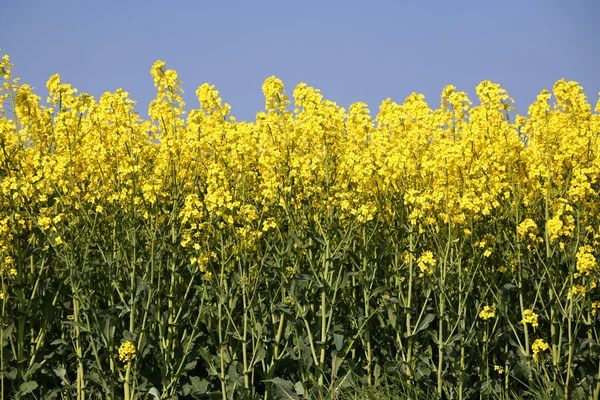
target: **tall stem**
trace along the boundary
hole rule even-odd
[[[569,309],[567,326],[568,330],[568,353],[567,370],[567,374],[565,384],[565,400],[568,400],[569,387],[569,383],[571,375],[571,370],[573,354],[572,328],[572,316],[573,298],[571,298],[569,304]]]
[[[413,280],[414,268],[414,252],[415,250],[413,225],[411,223],[409,230],[409,271],[408,294],[406,304],[407,309],[406,318],[406,333],[408,337],[406,356],[406,369],[408,378],[412,377],[411,359],[412,357],[412,339],[411,316]]]
[[[326,247],[325,256],[323,259],[324,268],[323,275],[323,287],[321,293],[321,310],[320,308],[321,316],[321,349],[319,362],[320,372],[318,381],[320,386],[322,387],[324,380],[324,372],[326,348],[327,332],[327,296],[326,294],[329,271],[330,246],[329,241],[326,241]]]
[[[124,381],[124,400],[132,400],[131,391],[130,392],[131,378],[131,361],[127,363],[126,368],[126,373]]]
[[[83,353],[80,340],[79,313],[79,302],[77,293],[74,293],[73,296],[74,316],[75,328],[75,343],[77,359],[77,396],[78,400],[85,400],[84,380],[83,357]]]
[[[243,325],[242,348],[243,357],[244,379],[244,384],[246,389],[250,390],[250,373],[248,364],[247,349],[248,320],[247,298],[246,287],[246,282],[242,278],[242,290],[243,312]]]

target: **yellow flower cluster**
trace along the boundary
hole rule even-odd
[[[119,358],[122,362],[127,363],[131,361],[132,359],[136,357],[136,350],[135,346],[133,342],[128,340],[129,341],[124,341],[120,346],[118,351],[119,353]]]
[[[116,203],[126,211],[134,207],[147,219],[154,213],[153,205],[172,203],[171,189],[181,183],[184,206],[179,216],[186,227],[188,242],[197,242],[209,218],[217,218],[221,226],[247,228],[249,244],[278,225],[277,212],[299,211],[308,206],[325,215],[335,211],[341,221],[366,223],[378,218],[384,220],[397,216],[399,204],[407,208],[409,221],[422,229],[452,222],[468,229],[468,221],[483,219],[518,194],[513,189],[518,185],[524,206],[536,201],[545,190],[548,175],[566,197],[552,204],[553,215],[546,225],[551,242],[573,231],[572,201],[592,201],[599,160],[587,150],[596,146],[599,117],[593,114],[576,82],[558,81],[554,87],[555,109],[548,104],[552,94],[543,92],[529,110],[529,118],[519,116],[511,123],[506,112],[512,109],[512,100],[501,86],[486,80],[475,88],[481,104],[475,106],[465,93],[451,85],[442,90],[440,109],[431,109],[422,96],[413,92],[401,105],[389,99],[382,103],[374,119],[365,103],[355,103],[346,110],[323,98],[320,91],[300,83],[293,92],[293,113],[282,82],[272,76],[262,86],[265,97],[265,110],[257,114],[255,123],[237,122],[212,85],[204,84],[196,92],[200,108],[186,112],[179,77],[160,60],[150,68],[158,93],[148,109],[150,120],[144,122],[134,110],[135,104],[122,89],[102,95],[98,101],[62,82],[58,74],[48,80],[48,107],[40,105],[31,87],[11,78],[11,66],[6,55],[1,65],[6,77],[0,98],[15,97],[14,119],[2,117],[0,127],[4,149],[0,162],[21,166],[19,176],[5,176],[0,184],[5,199],[28,201],[39,210],[33,222],[44,232],[56,229],[56,213],[71,206],[99,216]],[[517,228],[522,238],[537,236],[537,224],[528,217]],[[258,225],[259,212],[269,213],[271,218]],[[486,257],[493,255],[491,248],[483,251]],[[560,171],[571,170],[568,180]]]
[[[597,302],[592,302],[592,306],[591,304],[592,310],[592,315],[595,316],[597,312],[598,309],[600,309],[600,301],[595,301]]]
[[[583,275],[589,276],[591,271],[595,270],[597,267],[597,262],[595,256],[591,253],[593,253],[593,249],[590,245],[586,245],[580,247],[576,255],[577,261],[576,267],[579,273]]]
[[[543,339],[536,339],[532,344],[533,360],[536,361],[538,360],[538,354],[542,351],[544,351],[549,349],[549,344],[545,343]]]
[[[570,290],[568,294],[568,298],[570,299],[574,297],[575,299],[586,296],[585,295],[587,290],[586,289],[583,285],[573,285]]]
[[[483,309],[479,314],[479,317],[484,320],[491,319],[489,318],[494,318],[496,315],[496,308],[494,305],[490,306],[486,305]]]
[[[426,251],[418,258],[418,266],[421,272],[421,277],[425,274],[429,275],[433,274],[433,269],[438,261],[434,257],[433,253],[430,251]]]
[[[529,238],[535,241],[538,227],[536,223],[532,219],[528,218],[523,221],[519,225],[517,229],[519,235],[521,239]]]
[[[567,236],[572,237],[575,224],[575,218],[572,216],[573,208],[566,199],[562,198],[555,199],[554,210],[554,215],[547,221],[546,226],[547,231],[550,242],[554,242],[562,236]]]
[[[534,327],[538,327],[538,314],[534,313],[531,309],[527,309],[523,311],[523,318],[521,322],[523,324],[530,324]]]

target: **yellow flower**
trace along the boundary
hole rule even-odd
[[[496,309],[495,305],[489,306],[487,304],[479,314],[479,317],[484,320],[486,320],[495,317]]]
[[[507,268],[504,266],[502,266],[498,268],[499,272],[504,273],[508,272],[507,271]]]
[[[0,291],[0,300],[1,300],[5,299],[5,295],[4,292]]]
[[[590,246],[585,245],[580,247],[576,255],[577,261],[576,267],[580,274],[584,275],[589,276],[591,271],[597,269],[597,264],[596,259],[592,253],[594,249]]]
[[[595,301],[597,302],[592,302],[591,306],[592,308],[592,315],[595,315],[598,309],[600,309],[600,301]]]
[[[534,239],[538,229],[537,224],[531,219],[526,219],[518,225],[517,231],[522,240],[523,239],[527,238],[525,237],[531,237],[529,238]]]
[[[503,374],[504,372],[504,370],[502,366],[498,365],[494,365],[494,370],[498,372],[498,374]]]
[[[521,323],[525,324],[530,323],[533,327],[537,327],[538,325],[538,315],[535,313],[530,309],[526,309],[523,313],[523,318],[521,322]]]
[[[274,218],[268,218],[268,219],[264,221],[262,229],[265,232],[277,227],[277,224]]]
[[[61,237],[59,235],[58,238],[57,236],[55,240],[56,244],[56,245],[60,245],[63,244],[63,241]]]
[[[48,217],[41,217],[38,219],[38,223],[42,231],[45,231],[49,229],[52,223],[52,219]]]
[[[580,285],[573,285],[570,290],[567,297],[570,299],[574,296],[576,299],[581,297],[585,297],[586,292],[586,288],[584,286]]]
[[[419,269],[420,269],[422,274],[428,273],[426,274],[430,275],[433,274],[433,267],[436,265],[437,261],[434,257],[432,252],[430,251],[426,251],[419,257],[418,262]]]
[[[128,340],[122,343],[118,351],[119,353],[119,358],[122,362],[127,363],[131,361],[132,359],[136,357],[136,350],[135,346],[133,342]]]
[[[549,344],[545,343],[543,339],[537,339],[533,342],[532,346],[533,356],[534,361],[538,361],[538,354],[540,351],[544,351],[549,349]]]
[[[563,227],[563,223],[560,217],[560,215],[557,215],[552,218],[547,222],[546,227],[550,242],[554,242],[558,237]]]

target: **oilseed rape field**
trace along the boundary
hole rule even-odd
[[[197,109],[185,109],[179,75],[160,60],[150,68],[157,94],[144,119],[134,110],[135,102],[121,89],[97,99],[52,76],[43,96],[15,77],[7,54],[0,63],[0,275],[1,399],[346,399],[356,390],[394,383],[411,399],[513,399],[544,392],[552,398],[598,399],[600,394],[600,297],[598,264],[600,237],[600,103],[590,103],[577,82],[560,80],[519,115],[506,91],[488,80],[477,85],[475,101],[452,85],[444,88],[435,109],[413,92],[402,104],[386,99],[373,114],[363,102],[342,108],[311,87],[301,83],[289,94],[280,80],[271,76],[262,86],[266,103],[253,122],[238,122],[213,86],[205,84],[196,89]]]

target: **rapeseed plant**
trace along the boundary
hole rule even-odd
[[[304,82],[289,97],[281,80],[270,76],[261,87],[266,101],[253,122],[237,121],[215,87],[205,83],[196,90],[197,109],[186,109],[179,75],[159,60],[150,68],[157,94],[143,118],[123,88],[95,98],[66,84],[58,74],[49,78],[45,104],[32,87],[13,77],[9,56],[3,56],[0,65],[0,254],[2,315],[0,321],[1,397],[67,395],[78,400],[106,391],[128,400],[142,396],[185,397],[219,393],[222,398],[267,398],[284,393],[308,397],[333,395],[354,384],[374,385],[393,377],[416,394],[434,388],[437,397],[460,398],[523,393],[532,373],[572,390],[576,381],[592,399],[600,397],[600,384],[592,379],[600,364],[598,323],[599,171],[600,100],[593,110],[577,82],[557,81],[551,91],[543,90],[524,115],[514,115],[513,99],[498,84],[485,80],[476,87],[477,102],[451,84],[442,90],[439,107],[433,109],[421,94],[411,93],[401,104],[387,98],[376,111],[360,101],[344,109]],[[548,363],[537,363],[540,353],[548,350]],[[532,331],[547,338],[530,341]]]

